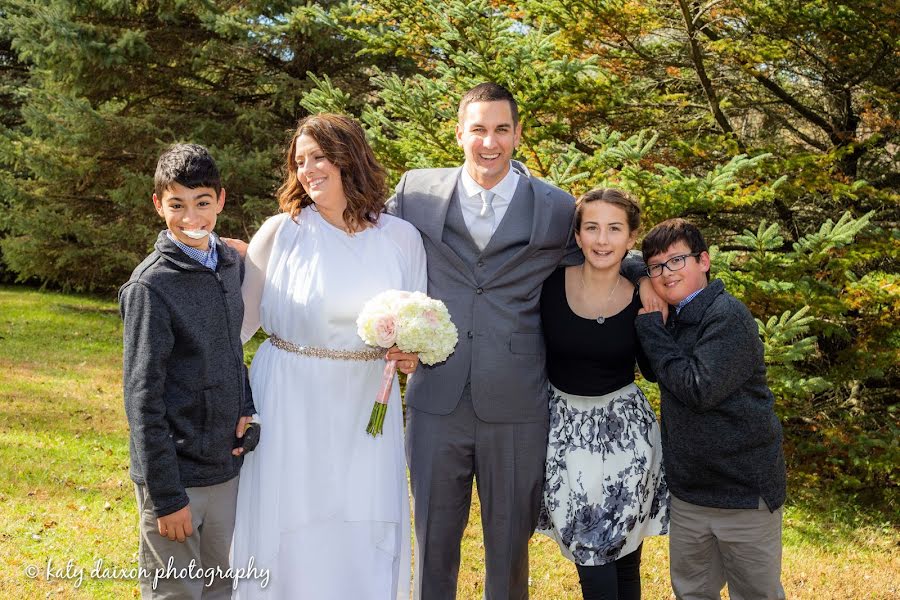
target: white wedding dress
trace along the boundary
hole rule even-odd
[[[352,361],[306,356],[277,348],[268,340],[261,345],[251,365],[250,378],[255,404],[261,420],[261,441],[256,450],[248,454],[241,472],[233,547],[233,568],[247,568],[252,556],[255,569],[269,569],[268,586],[261,588],[262,578],[241,580],[234,598],[281,598],[295,600],[392,600],[409,597],[411,563],[408,489],[403,439],[402,407],[395,379],[382,434],[375,439],[364,431],[383,376],[384,360]],[[387,289],[426,291],[425,250],[419,234],[410,223],[382,214],[377,225],[351,236],[330,224],[310,206],[292,220],[286,213],[270,218],[249,243],[244,284],[245,316],[241,334],[245,342],[259,327],[294,345],[335,350],[367,350],[356,332],[356,319],[366,300]]]

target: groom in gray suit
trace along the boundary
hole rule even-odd
[[[528,541],[536,526],[543,480],[548,430],[548,391],[539,303],[542,283],[560,263],[578,262],[581,255],[571,236],[575,200],[569,194],[536,178],[510,159],[522,136],[516,102],[506,88],[487,82],[468,91],[460,102],[456,137],[466,156],[462,168],[412,170],[402,176],[387,211],[417,226],[422,236],[428,261],[428,294],[445,302],[459,333],[459,344],[446,362],[431,367],[421,366],[407,386],[407,452],[414,503],[416,542],[415,594],[423,600],[455,599],[460,557],[460,542],[469,516],[473,479],[477,481],[484,533],[487,600],[527,599],[528,595]],[[642,276],[642,261],[629,263],[629,279]]]

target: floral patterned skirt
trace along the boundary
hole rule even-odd
[[[564,556],[579,565],[594,566],[609,563],[636,550],[646,536],[667,534],[669,521],[669,496],[663,470],[660,431],[656,417],[645,396],[635,384],[631,383],[613,393],[592,397],[569,394],[550,386],[550,427],[543,494],[538,531],[556,540]]]

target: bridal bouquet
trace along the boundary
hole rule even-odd
[[[423,293],[389,290],[372,297],[364,306],[357,320],[357,333],[367,345],[389,348],[395,345],[403,352],[418,353],[420,362],[429,366],[444,361],[454,350],[458,340],[458,333],[443,302],[433,299]],[[389,397],[396,368],[396,361],[391,360],[386,364],[381,388],[376,398],[366,432],[374,436],[381,435]]]

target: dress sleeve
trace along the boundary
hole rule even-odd
[[[269,260],[275,238],[281,224],[289,215],[281,214],[268,219],[257,232],[250,241],[245,259],[245,272],[242,287],[242,295],[244,306],[244,315],[241,330],[241,340],[244,344],[254,335],[261,325],[260,305],[264,288]]]

